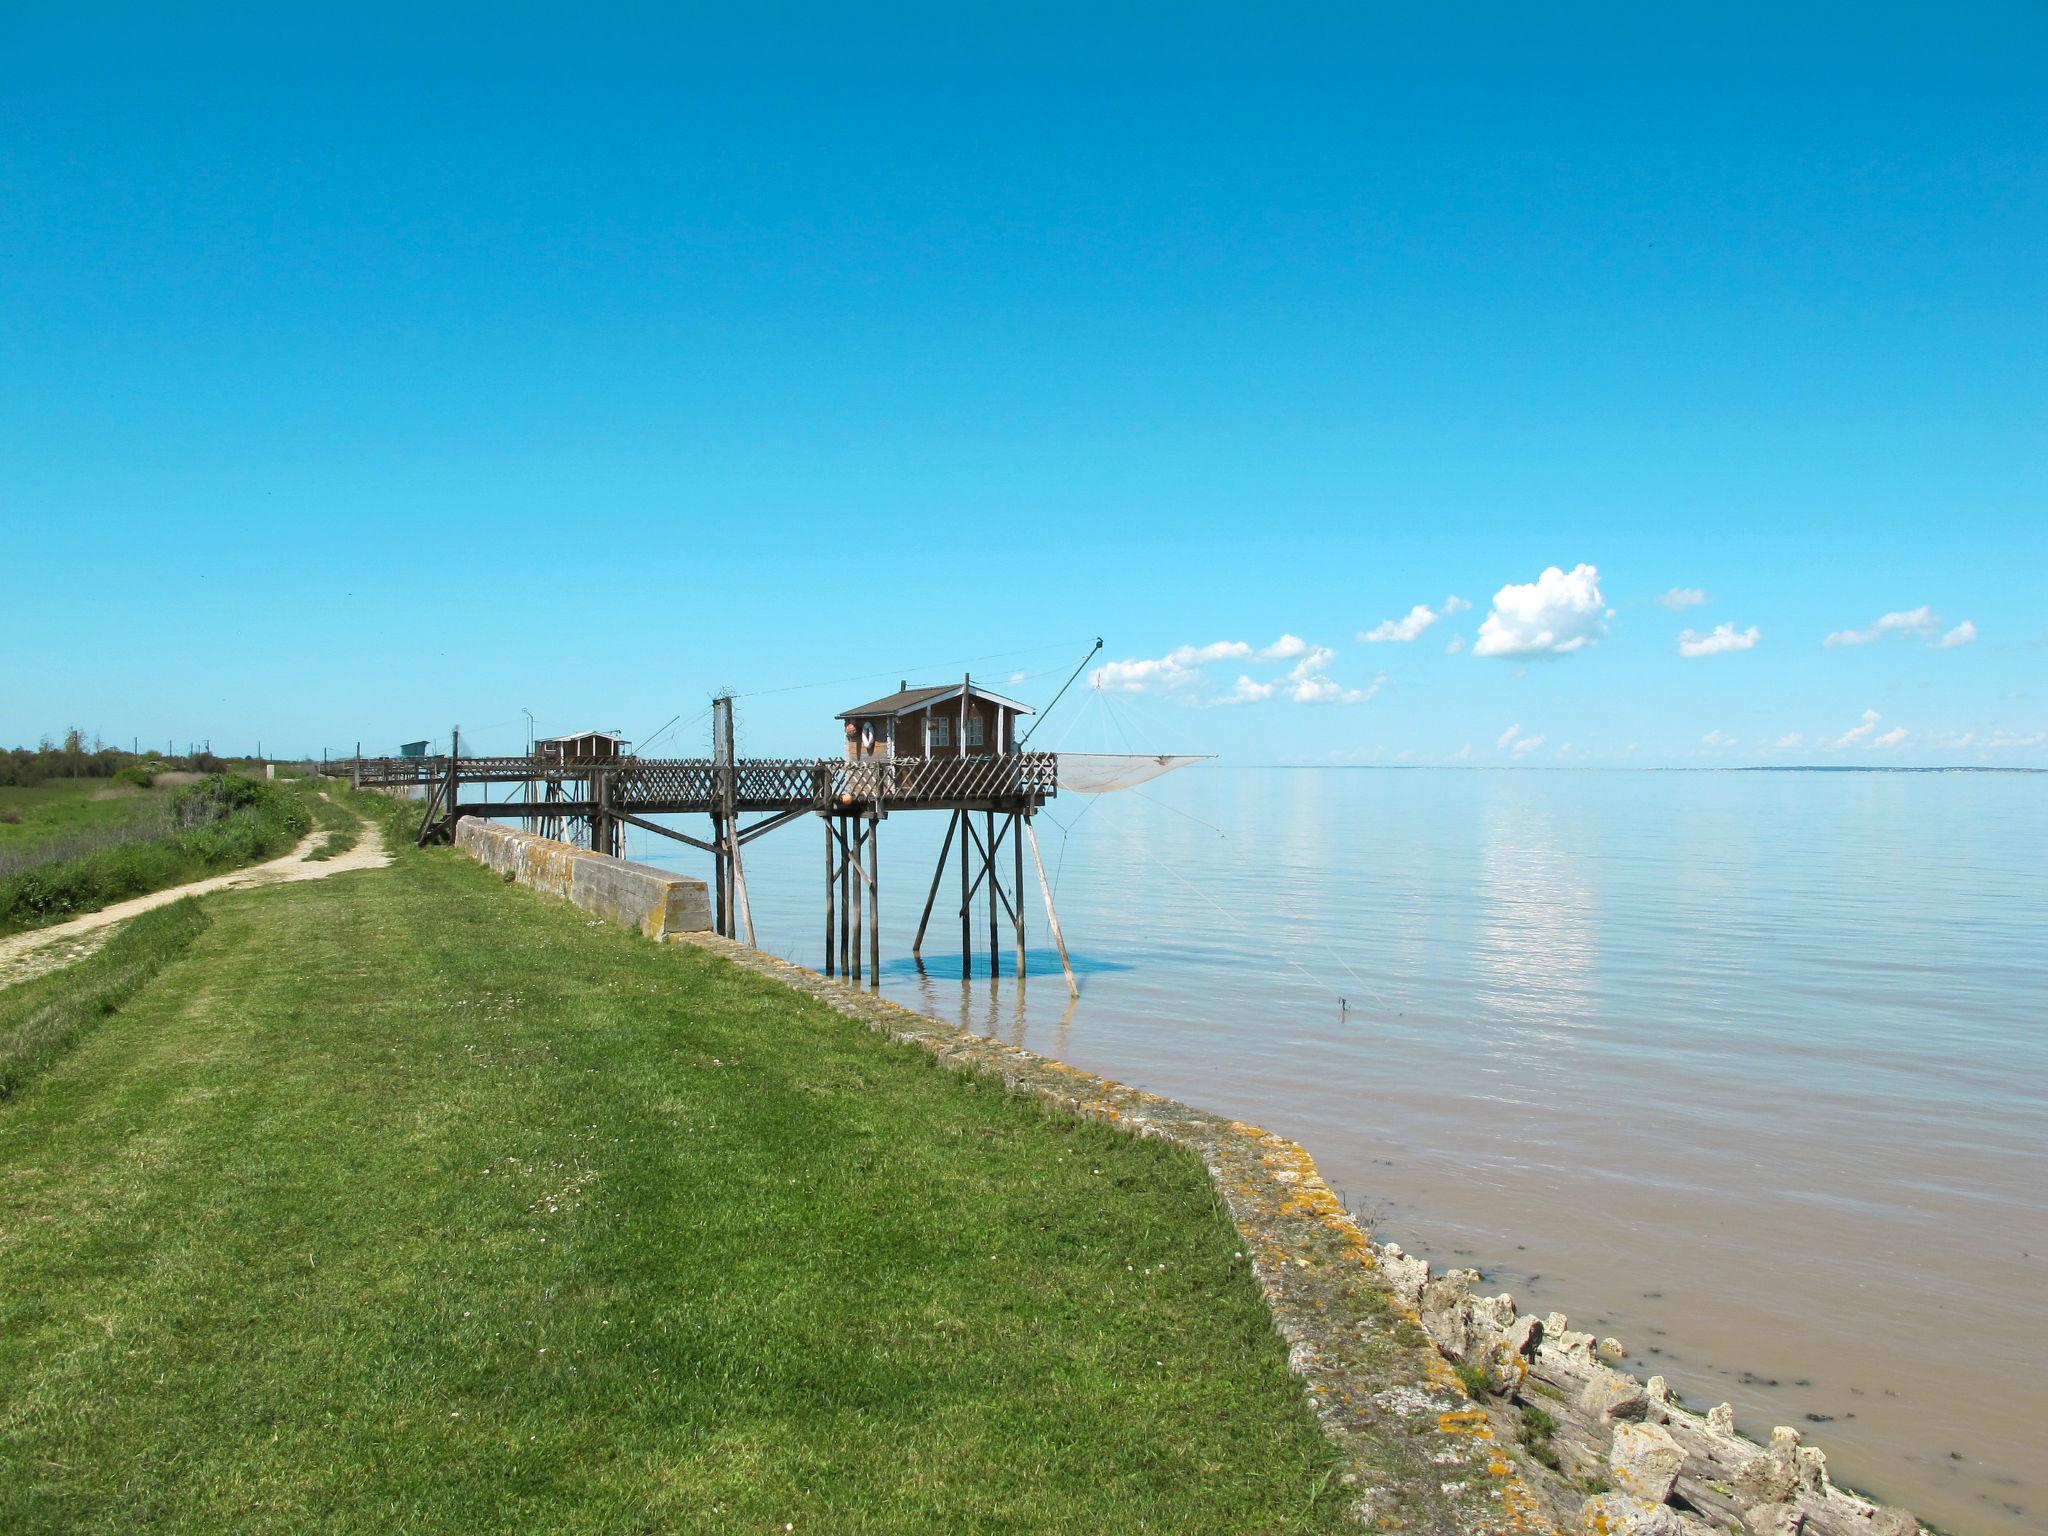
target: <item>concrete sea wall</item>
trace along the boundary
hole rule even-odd
[[[566,901],[613,924],[634,929],[655,940],[712,927],[706,882],[600,854],[475,817],[465,817],[457,824],[455,845],[498,873],[549,896]]]

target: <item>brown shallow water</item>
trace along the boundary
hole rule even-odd
[[[2048,777],[1194,770],[1124,796],[1059,800],[1040,823],[1084,991],[1072,1006],[1036,922],[1029,980],[959,981],[957,917],[937,922],[920,972],[908,944],[942,829],[939,817],[897,816],[883,827],[884,990],[905,1003],[1121,1079],[1268,1125],[1303,1140],[1350,1202],[1414,1252],[1478,1267],[1524,1304],[1619,1338],[1693,1403],[1731,1402],[1749,1433],[1790,1422],[1827,1450],[1836,1477],[1955,1531],[2011,1536],[2048,1527],[2048,1033],[2048,902],[2039,850],[2048,847]],[[821,958],[814,825],[751,847],[748,868],[763,945],[811,965]]]

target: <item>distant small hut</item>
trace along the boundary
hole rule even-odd
[[[1033,713],[1029,706],[993,693],[963,678],[962,683],[912,688],[905,679],[897,692],[841,713],[838,718],[844,721],[847,760],[987,756],[1017,752],[1017,717]]]
[[[428,740],[419,740],[400,744],[399,754],[402,759],[422,759],[427,756],[429,744]]]
[[[543,765],[562,768],[605,765],[619,761],[628,755],[629,741],[618,733],[592,730],[535,741],[535,755]]]

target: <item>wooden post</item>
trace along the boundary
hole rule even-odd
[[[840,903],[838,937],[841,976],[850,974],[850,945],[849,926],[852,896],[850,869],[850,856],[845,837],[843,819],[834,816],[833,822],[839,857]]]
[[[728,834],[735,899],[739,914],[745,923],[747,942],[750,947],[758,947],[744,870],[738,818],[736,814],[728,821]]]
[[[356,742],[355,756],[351,768],[351,785],[352,789],[359,792],[361,788],[362,752],[360,739]]]
[[[987,860],[990,978],[994,979],[1000,976],[1000,951],[998,918],[999,878],[996,855],[995,813],[991,810],[986,813],[986,833],[985,856]]]
[[[864,905],[862,888],[863,882],[860,876],[863,841],[858,818],[849,816],[846,823],[854,834],[849,862],[854,872],[852,884],[852,945],[848,975],[857,985],[862,979],[862,962]]]
[[[945,873],[954,836],[959,826],[960,817],[963,813],[955,812],[949,818],[945,838],[913,943],[913,956],[921,959],[921,946],[935,902],[937,888]]]
[[[971,980],[971,931],[972,927],[971,892],[969,873],[969,845],[971,841],[971,825],[968,820],[971,813],[964,810],[960,813],[962,832],[960,843],[959,872],[961,898],[960,903],[960,915],[962,935],[962,981]]]
[[[1023,858],[1022,815],[1013,812],[1010,832],[1013,845],[1014,870],[1013,889],[1013,910],[1016,944],[1016,974],[1020,981],[1026,976],[1026,937],[1023,890]]]
[[[868,835],[869,905],[870,922],[869,927],[870,954],[869,977],[871,988],[880,989],[880,919],[878,833],[880,816],[879,810],[871,820]]]
[[[710,815],[714,864],[715,930],[721,937],[731,937],[733,929],[729,874],[726,847],[724,819],[714,807]]]
[[[1071,993],[1078,998],[1079,989],[1063,938],[1053,901],[1052,892],[1043,867],[1042,854],[1030,819],[1027,815],[1024,823],[1047,912],[1049,925]]]
[[[836,957],[834,949],[835,894],[834,881],[833,833],[830,817],[828,813],[821,817],[825,831],[825,962],[824,973],[828,979],[836,976]]]

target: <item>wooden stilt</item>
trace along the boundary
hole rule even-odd
[[[839,860],[840,903],[838,937],[839,955],[839,972],[842,977],[850,974],[850,945],[849,926],[852,908],[852,892],[849,851],[846,842],[843,819],[835,817],[833,822]]]
[[[1014,898],[1012,909],[1015,929],[1016,953],[1016,975],[1021,981],[1026,975],[1026,935],[1023,890],[1023,852],[1022,817],[1013,812],[1009,831],[1013,847],[1014,874],[1012,891]]]
[[[1032,854],[1046,909],[1050,928],[1070,990],[1076,998],[1079,994],[1078,985],[1064,941],[1053,900],[1050,884],[1043,867],[1042,855],[1031,819],[1027,816],[1024,821],[1025,832],[1030,842]]]
[[[871,986],[878,989],[880,984],[880,928],[878,831],[880,818],[878,813],[870,822],[868,837],[869,902],[870,920],[869,929],[870,951],[869,977]]]
[[[913,956],[921,958],[921,946],[934,905],[938,886],[946,871],[954,837],[964,813],[955,811],[949,818],[945,838],[913,943]]]
[[[745,924],[747,944],[751,947],[757,947],[756,933],[746,884],[737,815],[728,822],[729,847],[736,904]]]
[[[830,816],[822,816],[825,832],[825,956],[824,973],[828,979],[836,976],[836,958],[834,950],[835,891],[834,882],[833,834]]]
[[[852,947],[848,975],[857,984],[862,980],[863,972],[862,954],[865,938],[863,924],[864,918],[863,881],[860,876],[864,840],[859,819],[849,816],[848,824],[853,834],[852,850],[849,861],[855,873],[852,889]]]
[[[963,810],[961,814],[962,824],[962,836],[960,840],[959,875],[961,892],[960,915],[962,943],[961,977],[963,981],[971,980],[971,942],[972,936],[971,891],[969,871],[969,843],[973,832],[967,817],[972,814]],[[964,742],[964,723],[962,730]]]
[[[1000,976],[1000,946],[998,920],[999,879],[996,852],[995,812],[991,810],[986,813],[985,856],[987,860],[989,943],[989,977],[994,980]]]

